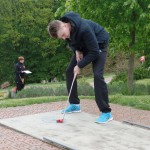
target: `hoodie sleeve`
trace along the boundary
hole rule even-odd
[[[21,74],[21,70],[19,68],[18,64],[15,65],[15,70],[16,74]]]
[[[84,44],[85,42],[86,48],[87,46],[88,53],[82,60],[77,63],[79,64],[77,64],[79,68],[83,68],[84,67],[90,63],[97,58],[100,52],[99,46],[95,35],[91,30],[92,29],[88,28],[82,33],[82,37]]]

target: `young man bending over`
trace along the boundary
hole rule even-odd
[[[105,123],[113,119],[112,115],[111,114],[111,109],[109,105],[108,93],[107,86],[104,80],[103,73],[104,75],[104,67],[106,59],[109,36],[102,26],[92,21],[81,18],[79,14],[72,12],[68,12],[68,13],[61,17],[60,20],[55,20],[49,23],[48,27],[48,31],[49,33],[52,37],[62,39],[67,41],[74,54],[66,71],[66,78],[68,94],[70,89],[74,74],[78,74],[80,73],[80,69],[84,67],[90,63],[92,63],[93,72],[94,76],[94,86],[95,96],[96,102],[101,113],[99,117],[97,118],[96,123]],[[80,106],[80,99],[78,98],[77,89],[77,81],[75,80],[69,100],[70,104],[66,109],[61,112],[67,112],[65,113],[79,112],[81,111]]]

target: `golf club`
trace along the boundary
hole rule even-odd
[[[66,111],[65,111],[67,107],[71,93],[74,82],[76,78],[77,74],[74,74],[74,76],[71,86],[68,98],[66,104],[63,115],[63,118],[62,119],[58,119],[57,122],[58,123],[63,123],[65,117]]]

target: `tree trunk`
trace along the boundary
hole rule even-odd
[[[136,21],[136,17],[137,19],[135,11],[133,10],[131,15],[132,25],[130,28],[130,32],[131,42],[129,44],[129,50],[130,50],[132,51],[129,53],[129,57],[128,70],[128,86],[129,94],[132,94],[133,92],[133,86],[134,82],[133,84],[134,78],[134,63],[135,55],[133,51],[131,50],[132,48],[134,46],[135,42],[136,26],[135,23]]]
[[[133,87],[134,81],[133,83],[134,79],[134,60],[135,56],[134,52],[133,52],[129,54],[129,58],[128,67],[128,86],[129,94],[132,94],[133,92]]]

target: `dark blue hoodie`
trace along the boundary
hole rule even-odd
[[[85,67],[85,66],[96,59],[100,52],[101,51],[103,51],[103,49],[100,49],[99,45],[104,43],[108,44],[108,34],[101,25],[89,20],[81,18],[79,14],[73,12],[69,12],[59,19],[60,20],[67,23],[69,22],[74,27],[74,31],[71,33],[70,38],[71,39],[67,40],[71,49],[75,52],[77,50],[82,51],[84,55],[84,57],[77,65],[81,68]]]

